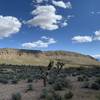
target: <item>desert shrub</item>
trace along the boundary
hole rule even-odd
[[[72,72],[72,76],[74,76],[74,77],[79,75],[79,74],[74,72],[73,74]]]
[[[99,84],[100,86],[100,78],[97,78],[95,82]]]
[[[10,100],[21,100],[21,94],[19,93],[14,93],[16,94],[12,94],[12,99]]]
[[[95,83],[91,83],[90,88],[95,90],[99,90],[100,89],[100,85],[99,84],[94,82]]]
[[[83,76],[84,81],[89,81],[89,80],[88,76],[84,75]]]
[[[47,89],[43,89],[42,92],[41,96],[40,94],[40,99],[45,99],[48,94],[48,93]]]
[[[62,100],[62,98],[59,94],[55,93],[48,93],[48,94],[45,99],[46,100]]]
[[[82,88],[89,88],[89,82],[84,82],[82,86]]]
[[[51,100],[62,100],[62,99],[61,95],[60,95],[56,93],[54,91],[52,95],[53,99]]]
[[[87,76],[83,75],[84,76],[79,76],[78,75],[77,80],[81,82],[85,81],[89,81],[89,78]]]
[[[69,88],[70,86],[68,82],[68,80],[60,78],[58,78],[54,81],[56,82],[52,85],[54,90],[61,90],[65,88]]]
[[[66,74],[64,73],[60,73],[58,76],[58,77],[63,78],[67,77],[66,76]]]
[[[0,78],[0,83],[5,84],[9,83],[8,82],[8,80],[3,78]]]
[[[84,80],[84,78],[80,76],[78,78],[77,76],[77,81],[83,82]]]
[[[27,88],[25,92],[32,91],[33,91],[33,86],[34,85],[31,84],[27,85]]]
[[[64,98],[65,100],[70,99],[73,97],[73,93],[70,91],[66,93],[65,92]]]
[[[45,100],[53,100],[53,97],[51,93],[49,93],[45,96]]]
[[[62,98],[59,94],[55,93],[55,91],[54,90],[50,90],[44,89],[42,92],[41,96],[40,97],[41,99],[46,100],[62,100]]]
[[[98,95],[96,96],[97,100],[100,100],[100,95]]]
[[[28,78],[27,81],[28,83],[32,83],[33,81],[33,79],[32,78]]]
[[[11,82],[13,84],[17,84],[18,82],[19,81],[15,78],[16,79],[12,79]]]
[[[54,77],[50,77],[48,80],[49,85],[50,84],[53,84],[54,83],[56,78]]]

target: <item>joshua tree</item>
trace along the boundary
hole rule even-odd
[[[56,66],[57,64],[57,68],[58,74],[60,72],[65,64],[64,62],[60,61],[58,62],[57,62]]]
[[[48,71],[51,70],[52,66],[53,68],[54,62],[55,61],[50,61],[49,65],[48,66]]]
[[[47,71],[43,73],[43,78],[42,76],[43,80],[44,87],[46,87],[47,83],[47,79],[49,71],[51,70],[54,64],[54,61],[50,61],[49,65],[48,63]]]
[[[48,74],[52,67],[53,67],[54,63],[54,61],[50,61],[49,66],[48,64],[47,70],[48,71],[44,72],[43,77],[43,81],[44,87],[46,87],[47,79]]]
[[[48,75],[50,71],[54,65],[54,61],[50,61],[50,63],[48,65],[47,69],[43,74],[43,82],[45,88],[47,84],[46,85],[47,81]],[[57,74],[59,74],[59,73],[62,69],[65,64],[64,62],[60,61],[59,60],[56,64],[57,68]]]

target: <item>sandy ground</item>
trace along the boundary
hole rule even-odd
[[[20,92],[22,96],[22,100],[37,100],[41,92],[41,91],[43,88],[42,80],[37,81],[39,82],[34,82],[32,83],[33,87],[34,90],[26,93],[25,91],[27,87],[27,86],[29,83],[24,82],[26,81],[22,81],[15,85],[7,84],[8,85],[0,84],[0,100],[11,100],[11,95],[14,93]]]
[[[32,83],[34,90],[29,92],[25,93],[25,90],[27,86],[29,83],[26,83],[26,81],[20,81],[18,84],[14,85],[9,84],[5,85],[4,84],[0,84],[0,100],[11,100],[11,95],[14,93],[20,92],[22,96],[22,100],[38,100],[39,97],[43,88],[43,84],[42,80],[38,80],[40,81],[34,82]],[[69,77],[70,80],[71,78],[71,83],[73,86],[72,90],[70,90],[74,93],[74,97],[70,100],[97,100],[96,97],[96,96],[100,94],[100,91],[98,91],[86,89],[81,88],[81,84],[82,84],[81,82],[77,82],[76,79],[77,78]]]

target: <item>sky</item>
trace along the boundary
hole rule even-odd
[[[100,58],[100,20],[99,22],[100,16],[100,0],[0,0],[0,48],[13,48],[42,50],[61,50],[77,52],[88,55],[91,55],[97,58]]]

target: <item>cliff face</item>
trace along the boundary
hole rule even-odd
[[[52,59],[56,60],[60,59],[64,61],[66,64],[66,66],[70,67],[70,66],[74,67],[74,66],[76,67],[82,65],[100,65],[100,62],[96,61],[96,59],[94,59],[94,58],[90,56],[84,55],[77,53],[72,52],[60,51],[48,51],[32,50],[17,49],[13,49],[3,48],[5,49],[0,49],[0,63],[3,64],[1,63],[10,64],[15,64],[19,65],[23,64],[28,65],[42,65],[46,66],[49,62]]]

